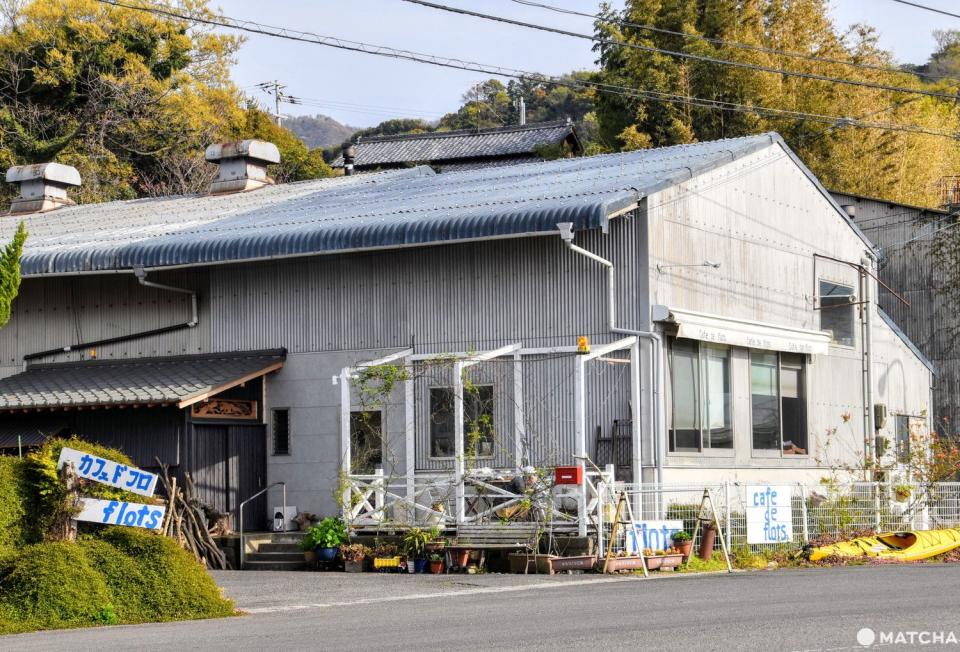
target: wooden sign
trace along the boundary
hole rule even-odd
[[[158,478],[155,474],[99,457],[93,454],[65,447],[61,451],[57,466],[58,470],[68,463],[74,466],[79,477],[149,497],[153,496]]]
[[[191,407],[191,417],[201,419],[231,419],[254,420],[258,419],[257,401],[251,400],[217,399],[210,399],[204,402],[194,403]]]

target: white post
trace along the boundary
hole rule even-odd
[[[412,370],[413,361],[408,358],[406,363],[411,365],[411,378],[404,382],[405,396],[405,464],[406,493],[408,501],[407,509],[410,514],[410,523],[415,522],[418,516],[415,506],[415,495],[416,491],[415,482],[415,391]]]
[[[641,401],[641,355],[639,338],[630,347],[631,398],[632,408],[631,430],[632,448],[632,483],[643,484],[642,467],[642,440],[640,414],[642,406]],[[642,496],[639,491],[634,498],[635,504],[634,512],[639,520],[643,520],[643,513]]]
[[[514,414],[515,426],[514,431],[515,443],[515,463],[518,467],[524,465],[523,455],[525,436],[525,413],[523,399],[523,380],[522,357],[520,350],[516,350],[513,357],[514,363],[514,376],[513,380],[514,390]]]
[[[456,505],[456,521],[458,525],[464,522],[465,517],[464,466],[464,406],[463,365],[462,361],[456,361],[453,368],[454,378],[454,433],[455,457],[454,461],[455,475]]]
[[[587,454],[586,447],[585,384],[585,359],[577,356],[575,372],[575,436],[577,455],[577,463],[581,470],[582,481],[578,497],[578,533],[581,537],[587,535],[587,516],[586,512],[587,498],[586,470],[585,459]]]
[[[351,390],[350,386],[351,368],[346,366],[341,370],[340,379],[340,422],[341,444],[341,465],[342,477],[346,480],[341,498],[344,519],[347,520],[349,516],[351,489],[349,483],[352,467],[350,432]]]
[[[732,523],[731,510],[731,505],[730,482],[725,480],[724,485],[725,520],[725,535],[727,539],[727,547],[728,549],[732,547],[732,538],[731,527]]]
[[[808,515],[807,506],[806,487],[802,483],[799,485],[801,498],[801,509],[803,521],[803,539],[805,544],[809,542],[809,534]]]

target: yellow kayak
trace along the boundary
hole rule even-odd
[[[831,556],[848,557],[860,557],[865,556],[908,561],[927,559],[960,547],[960,528],[935,530],[883,533],[872,536],[861,537],[831,545],[813,548],[808,551],[808,556],[811,561],[817,561]]]

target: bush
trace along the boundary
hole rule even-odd
[[[153,533],[119,528],[107,528],[99,537],[85,536],[76,543],[50,542],[27,546],[14,558],[8,558],[0,567],[0,633],[121,623],[126,624],[229,616],[234,613],[233,604],[221,596],[220,591],[204,568],[170,539]]]
[[[30,498],[30,492],[26,479],[26,465],[25,460],[15,457],[2,456],[0,460],[0,557],[15,554],[16,550],[32,542],[25,524],[28,522],[27,506]]]

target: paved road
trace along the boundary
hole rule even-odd
[[[217,580],[249,615],[229,619],[39,633],[0,638],[0,649],[19,650],[271,650],[368,649],[389,650],[430,649],[629,650],[859,650],[856,634],[864,626],[883,632],[912,631],[953,632],[960,638],[960,611],[957,606],[960,566],[931,564],[744,573],[704,576],[671,576],[647,581],[630,577],[568,576],[403,576],[308,573],[216,573]],[[882,649],[913,649],[889,644]]]

